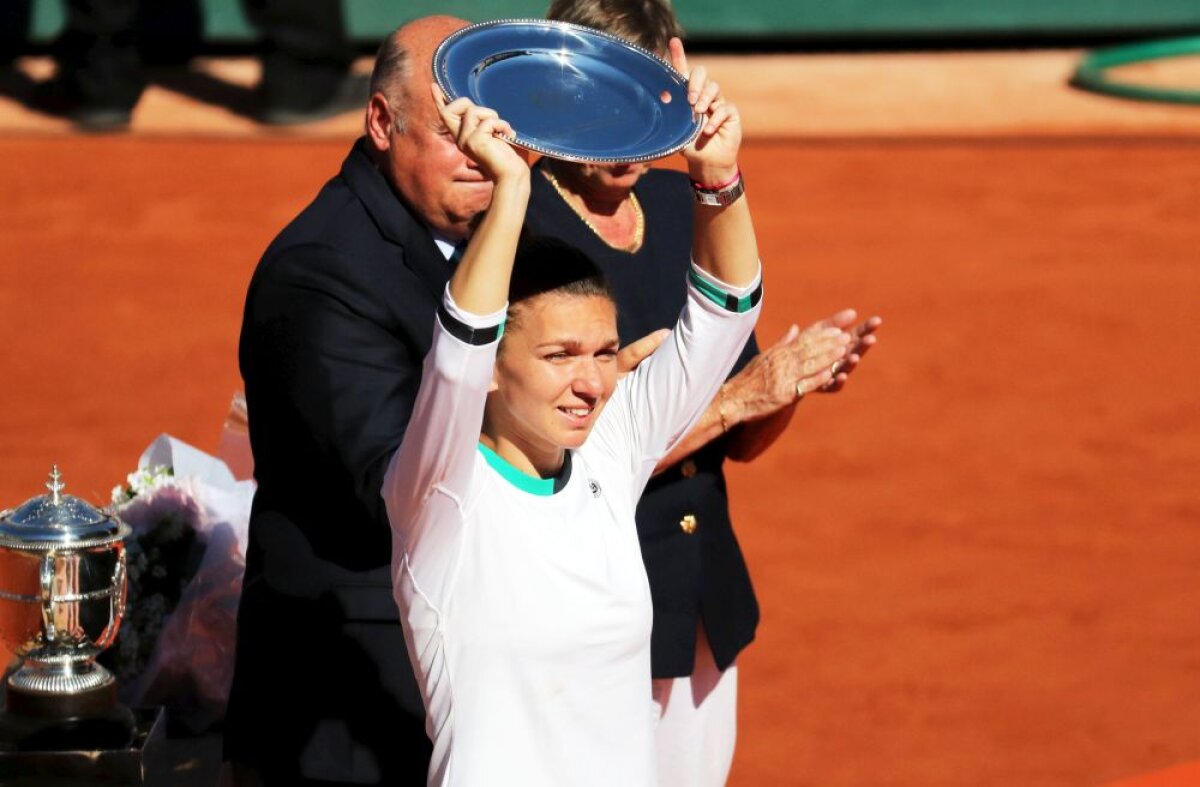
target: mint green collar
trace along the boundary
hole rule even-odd
[[[482,443],[478,443],[478,448],[489,465],[511,484],[525,492],[542,496],[551,496],[565,487],[570,477],[571,469],[571,452],[565,452],[563,467],[555,477],[541,478],[530,475],[518,469],[494,451]]]

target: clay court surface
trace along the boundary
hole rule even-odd
[[[853,128],[761,133],[748,142],[743,162],[768,273],[761,342],[848,305],[886,318],[880,344],[843,393],[807,398],[786,438],[756,464],[731,468],[735,516],[764,610],[758,641],[741,658],[741,724],[734,785],[1100,785],[1200,760],[1200,355],[1193,347],[1200,279],[1200,108],[1118,107],[1105,120],[1063,121],[1045,101],[1029,127],[977,128],[970,123],[891,134],[880,117]],[[320,136],[138,134],[94,139],[13,125],[0,138],[0,318],[4,327],[0,427],[0,508],[36,495],[53,461],[62,464],[70,492],[101,504],[154,436],[165,431],[214,452],[231,395],[240,386],[235,351],[245,285],[262,248],[338,168],[354,129]],[[1185,765],[1136,784],[1200,784],[1200,771]]]

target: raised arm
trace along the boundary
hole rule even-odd
[[[747,201],[742,197],[737,160],[741,139],[740,122],[736,108],[720,99],[717,86],[707,81],[701,68],[689,78],[689,102],[705,122],[698,139],[683,152],[697,191],[692,255],[695,265],[689,276],[689,295],[679,322],[657,351],[620,382],[618,394],[591,439],[616,456],[624,445],[633,447],[634,491],[636,499],[662,456],[694,426],[738,357],[753,328],[760,306],[759,256]],[[671,49],[675,66],[687,74],[687,65],[679,40],[672,39]]]
[[[530,173],[528,165],[515,149],[497,135],[513,135],[513,129],[491,109],[477,106],[464,97],[447,104],[438,85],[431,87],[443,122],[455,137],[460,148],[478,164],[483,174],[494,182],[492,201],[449,283],[450,294],[460,309],[475,314],[489,314],[505,307],[517,245],[527,208],[530,190]]]
[[[434,96],[446,126],[457,138],[459,146],[476,160],[484,175],[495,182],[492,206],[472,238],[462,261],[449,283],[439,312],[430,350],[424,361],[421,383],[406,436],[393,457],[384,480],[383,493],[394,534],[393,572],[409,572],[429,599],[440,599],[462,520],[460,507],[469,488],[480,427],[505,312],[509,280],[529,190],[528,166],[497,134],[512,131],[490,110],[478,107],[465,100],[446,105],[439,93]]]
[[[748,462],[771,444],[785,430],[797,403],[807,391],[839,391],[863,354],[875,341],[873,333],[882,320],[875,316],[853,327],[854,312],[847,309],[802,331],[794,325],[781,340],[756,358],[725,384],[691,431],[658,464],[655,473],[663,471],[734,428],[729,451],[732,458]],[[702,65],[690,70],[681,42],[674,38],[669,45],[673,65],[689,78],[689,99],[697,113],[710,115],[695,145],[685,152],[693,184],[714,195],[715,202],[737,193],[742,187],[735,154],[741,138],[740,120],[735,109],[723,101],[718,84],[709,79]],[[718,209],[697,203],[693,254],[696,262],[730,284],[738,284],[708,265],[730,262],[755,269],[758,255],[745,197]],[[640,359],[642,353],[630,352],[625,360],[627,368]]]

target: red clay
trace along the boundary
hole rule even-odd
[[[735,515],[765,609],[760,636],[742,660],[742,722],[734,785],[1093,785],[1200,758],[1200,527],[1200,357],[1189,348],[1200,274],[1200,147],[1188,140],[851,142],[749,144],[743,164],[769,270],[762,340],[848,305],[886,316],[879,346],[843,394],[807,399],[787,437],[755,465],[733,468]],[[244,287],[262,247],[339,166],[344,142],[0,138],[0,246],[4,389],[0,420],[0,506],[37,494],[52,461],[61,463],[71,492],[103,503],[151,439],[163,430],[211,451],[238,379],[235,350]]]

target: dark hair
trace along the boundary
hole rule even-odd
[[[615,302],[611,288],[604,274],[586,254],[558,239],[546,237],[523,235],[518,245],[509,290],[509,305],[507,321],[510,327],[518,321],[517,308],[521,303],[537,296],[550,293],[581,297],[596,296]]]
[[[547,15],[547,19],[569,22],[595,28],[627,40],[658,54],[666,53],[670,37],[683,37],[683,31],[676,18],[669,0],[552,0]]]

